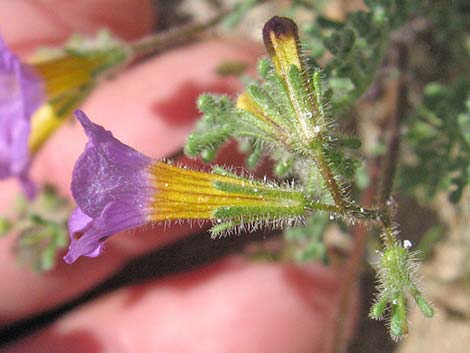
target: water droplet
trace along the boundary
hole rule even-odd
[[[330,220],[334,220],[335,219],[334,215],[330,215],[329,218]]]
[[[216,222],[220,224],[221,222],[222,224],[222,219],[217,219]]]
[[[398,300],[396,299],[395,298],[392,302],[393,305],[397,305],[398,304]]]
[[[361,214],[362,213],[364,212],[364,208],[361,207],[360,210]]]
[[[320,126],[315,126],[313,130],[314,132],[314,133],[318,134],[319,133],[321,129]]]
[[[257,190],[259,189],[255,188],[253,190],[255,193],[259,191]]]
[[[404,248],[407,249],[411,248],[412,245],[411,241],[407,240],[404,240],[403,245]]]

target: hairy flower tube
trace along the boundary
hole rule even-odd
[[[18,58],[9,50],[2,39],[0,37],[0,180],[11,177],[15,177],[19,179],[27,195],[31,197],[34,193],[34,187],[28,177],[28,172],[30,164],[29,154],[28,139],[30,132],[30,123],[31,117],[34,112],[39,106],[43,97],[43,89],[41,80],[33,71],[30,67],[20,62]]]
[[[116,45],[107,47],[103,49],[85,46],[83,50],[67,45],[60,49],[49,50],[44,54],[33,57],[26,63],[22,63],[6,46],[0,37],[0,179],[5,179],[9,177],[16,177],[21,181],[28,196],[32,197],[34,193],[34,186],[28,178],[28,169],[34,155],[48,138],[57,129],[88,94],[96,83],[98,75],[121,62],[125,59],[125,50]]]
[[[211,172],[196,171],[149,158],[114,138],[110,132],[91,122],[83,112],[77,111],[75,115],[82,125],[89,139],[85,150],[76,163],[72,177],[72,194],[78,206],[69,219],[69,228],[71,239],[69,250],[64,258],[67,263],[71,263],[81,256],[96,257],[100,252],[104,241],[109,237],[121,231],[135,228],[152,222],[179,220],[208,220],[214,223],[215,233],[237,226],[268,224],[280,226],[287,225],[302,218],[309,204],[302,192],[291,187],[282,187],[267,181],[259,181],[240,177],[221,169],[215,169]]]

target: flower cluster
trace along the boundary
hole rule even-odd
[[[70,264],[82,256],[95,257],[99,255],[107,239],[120,232],[159,222],[193,221],[213,223],[210,232],[215,236],[241,229],[253,230],[260,226],[283,228],[302,222],[304,227],[290,232],[286,238],[301,245],[308,251],[299,252],[299,258],[327,260],[328,251],[321,238],[329,218],[315,211],[328,212],[330,221],[337,218],[353,226],[358,222],[376,226],[384,233],[381,256],[377,267],[379,292],[369,315],[377,320],[390,313],[390,331],[393,338],[400,338],[408,332],[406,309],[408,297],[412,297],[425,316],[432,317],[433,310],[419,290],[415,276],[417,261],[409,242],[400,243],[395,230],[395,217],[390,205],[380,201],[377,208],[364,208],[351,201],[348,184],[355,175],[359,162],[347,154],[352,151],[346,149],[359,147],[334,133],[327,108],[330,94],[324,91],[320,69],[308,61],[301,53],[297,25],[289,18],[274,16],[263,27],[263,39],[270,58],[260,60],[258,67],[260,79],[251,81],[234,102],[227,96],[202,95],[197,103],[203,115],[194,132],[189,137],[184,150],[189,157],[201,156],[206,163],[213,160],[219,148],[232,137],[248,154],[247,167],[255,167],[263,156],[269,156],[276,163],[274,170],[278,177],[293,177],[293,182],[283,184],[240,176],[218,166],[206,171],[195,170],[146,156],[116,139],[111,132],[94,123],[79,109],[74,114],[88,137],[88,141],[73,170],[71,188],[76,207],[68,219],[70,242],[64,261]],[[0,179],[17,176],[30,198],[34,193],[34,186],[27,177],[33,155],[88,94],[102,76],[134,55],[147,52],[148,41],[129,45],[111,40],[105,35],[92,42],[76,37],[59,50],[50,50],[24,64],[0,41]],[[38,254],[42,255],[45,247],[49,256],[38,256],[40,267],[52,267],[50,254],[63,245],[63,218],[48,222],[37,209],[43,209],[41,202],[26,213],[34,218],[22,233],[26,250],[34,244]],[[349,29],[339,39],[344,45],[341,51],[349,51],[355,36]],[[352,254],[353,274],[359,271],[361,250]],[[0,233],[12,228],[7,219],[0,218]],[[62,207],[62,203],[53,201],[51,209]],[[382,195],[384,201],[390,197],[391,188]],[[330,51],[334,52],[334,37],[330,42]]]

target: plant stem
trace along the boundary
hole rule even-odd
[[[326,183],[328,189],[335,203],[340,210],[344,212],[347,207],[347,203],[339,185],[338,184],[332,171],[325,160],[324,156],[318,152],[314,157],[316,163],[320,172]]]
[[[345,272],[342,281],[342,285],[340,290],[336,324],[333,331],[327,352],[332,353],[342,353],[345,351],[346,339],[345,321],[351,308],[351,300],[355,285],[358,280],[358,275],[360,271],[365,249],[367,236],[367,227],[359,224],[352,228],[352,234],[354,241],[353,248],[345,266]],[[376,172],[377,168],[373,166],[370,174],[372,174],[371,185],[365,191],[362,198],[361,203],[367,206],[372,203],[376,189],[378,172]]]
[[[186,42],[201,34],[203,32],[217,25],[229,11],[223,11],[204,23],[190,24],[161,33],[150,35],[130,44],[131,51],[135,58],[142,58],[153,54],[167,47]]]
[[[382,168],[381,184],[378,198],[379,206],[385,208],[392,192],[394,179],[396,172],[400,147],[400,134],[401,126],[405,116],[407,107],[407,99],[408,95],[405,74],[407,63],[407,49],[404,44],[396,42],[392,47],[392,64],[399,69],[399,77],[393,84],[393,93],[391,105],[392,111],[387,128],[388,133],[387,140],[387,153],[384,158]]]
[[[407,91],[405,75],[407,60],[407,51],[405,45],[401,43],[395,43],[391,51],[393,65],[401,72],[393,87],[394,96],[391,104],[393,108],[387,128],[387,152],[382,164],[377,158],[370,171],[372,183],[363,195],[362,204],[366,206],[371,206],[378,188],[378,200],[380,209],[377,213],[384,232],[384,241],[391,246],[394,241],[393,231],[387,206],[387,201],[390,197],[393,187],[393,183],[397,167],[399,153],[401,124],[405,115],[407,104]],[[351,307],[351,297],[350,293],[354,290],[354,286],[361,272],[361,266],[366,246],[367,230],[364,226],[358,225],[352,229],[354,243],[352,251],[346,265],[346,271],[343,278],[343,285],[340,292],[340,301],[336,326],[329,349],[330,353],[341,353],[345,351],[345,320]],[[379,179],[379,165],[382,171]],[[380,179],[380,188],[376,187]]]

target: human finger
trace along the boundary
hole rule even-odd
[[[302,267],[278,263],[253,262],[237,257],[232,257],[191,272],[170,277],[166,279],[117,291],[77,309],[37,334],[5,350],[9,353],[30,351],[34,348],[34,352],[64,351],[71,352],[156,352],[169,353],[173,352],[204,353],[259,352],[282,353],[287,352],[306,353],[325,352],[332,334],[339,300],[340,274],[338,269],[327,268],[317,264]],[[352,311],[345,319],[350,334],[354,317]],[[352,293],[354,306],[356,306],[357,293]]]

